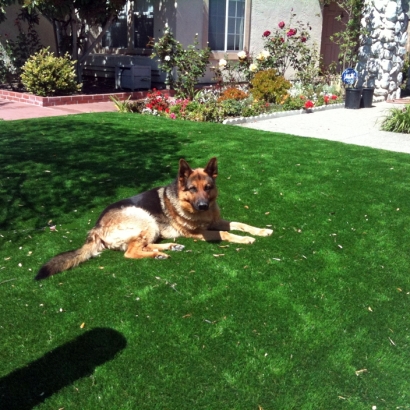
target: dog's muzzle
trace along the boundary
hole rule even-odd
[[[206,201],[200,201],[196,203],[195,208],[199,211],[205,211],[209,209],[209,203]]]

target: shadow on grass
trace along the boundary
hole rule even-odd
[[[153,187],[160,180],[170,181],[176,174],[179,157],[178,152],[183,138],[175,136],[171,127],[149,120],[140,124],[135,117],[107,114],[106,115],[74,116],[42,119],[29,121],[14,121],[12,126],[7,122],[0,143],[0,161],[2,165],[2,174],[0,186],[0,197],[4,198],[5,206],[0,209],[0,230],[8,230],[44,227],[51,218],[54,223],[65,222],[66,214],[75,211],[80,212],[95,206],[101,206],[101,210],[110,203],[120,199],[116,195],[120,187],[135,188],[134,194]],[[29,221],[29,227],[24,226]]]
[[[112,329],[106,328],[97,328],[86,332],[75,339],[55,349],[23,368],[19,369],[0,379],[0,408],[10,410],[28,410],[43,402],[61,389],[72,384],[75,380],[91,375],[97,367],[113,359],[127,344],[126,340],[122,334]]]

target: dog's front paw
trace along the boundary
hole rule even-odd
[[[182,251],[185,247],[184,245],[178,244],[173,244],[170,249],[173,251]]]
[[[273,232],[273,230],[271,229],[261,229],[258,234],[260,236],[271,236]]]
[[[241,243],[247,244],[251,244],[255,242],[255,238],[251,237],[242,237],[242,239]]]

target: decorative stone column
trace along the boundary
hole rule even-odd
[[[408,17],[407,13],[408,9],[407,0],[365,0],[365,4],[363,16],[361,22],[362,28],[366,28],[367,34],[362,36],[359,51],[359,61],[356,68],[359,74],[358,86],[375,87],[374,95],[379,96],[384,96],[388,100],[394,99],[400,97],[400,86],[403,80],[402,71],[405,56],[406,52]]]

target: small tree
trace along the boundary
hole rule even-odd
[[[310,38],[310,32],[311,28],[309,23],[305,24],[298,20],[294,22],[296,14],[292,11],[288,22],[280,21],[273,32],[266,30],[262,35],[264,43],[264,50],[256,56],[256,59],[259,69],[265,69],[272,68],[276,70],[280,75],[284,75],[289,68],[293,68],[296,72],[304,70],[311,62],[313,58],[313,53],[311,45],[307,44]]]
[[[348,67],[354,67],[358,59],[358,50],[360,46],[360,36],[365,34],[365,27],[362,27],[360,23],[363,14],[364,6],[364,0],[336,0],[337,5],[340,7],[347,16],[347,22],[343,23],[341,15],[338,15],[335,19],[341,22],[345,25],[344,29],[334,34],[330,38],[335,44],[339,45],[340,51],[338,57],[342,71]],[[331,0],[326,0],[325,4],[329,4]]]
[[[185,49],[180,42],[175,39],[170,29],[166,28],[164,32],[164,36],[152,44],[154,51],[150,58],[158,57],[160,62],[160,67],[166,74],[166,80],[176,91],[178,96],[184,98],[193,98],[195,94],[195,86],[198,82],[199,78],[204,76],[210,57],[211,51],[208,47],[204,49],[199,49],[198,35],[195,36],[194,43]],[[172,72],[175,67],[178,75],[176,79],[172,79]]]
[[[53,25],[57,47],[58,47],[58,55],[64,55],[68,50],[72,59],[77,61],[77,74],[79,75],[79,66],[91,52],[100,41],[106,32],[125,5],[127,0],[24,0],[24,4],[29,10],[36,9],[48,19]],[[98,36],[94,37],[92,33],[99,30]],[[0,0],[9,2],[12,0]]]

